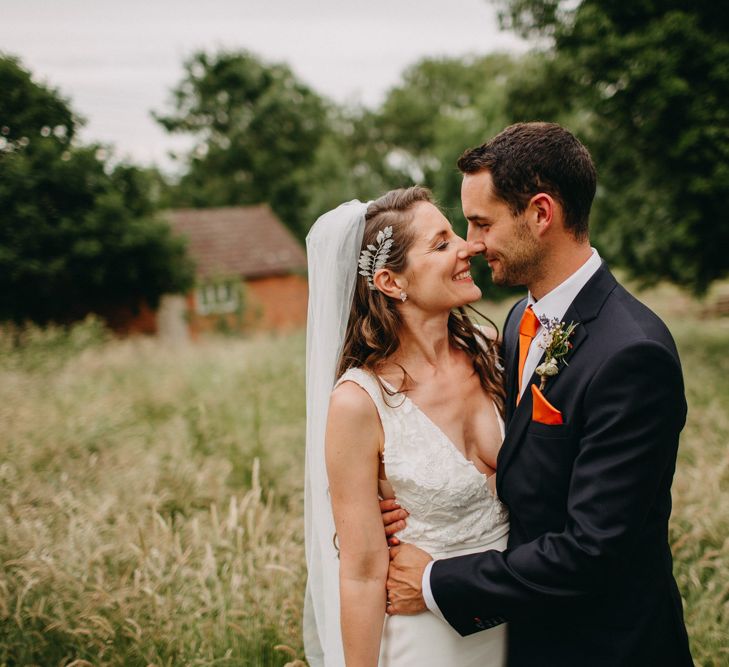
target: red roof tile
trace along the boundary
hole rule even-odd
[[[307,263],[304,249],[289,230],[284,226],[267,205],[201,209],[182,209],[166,211],[165,216],[175,234],[183,235],[188,238],[188,250],[197,267],[197,276],[205,278],[237,275],[246,278],[251,278],[305,271]]]

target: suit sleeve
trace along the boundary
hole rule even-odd
[[[563,531],[547,533],[534,540],[503,552],[490,551],[435,562],[431,574],[432,595],[449,623],[464,636],[478,630],[473,621],[498,616],[515,619],[574,604],[602,587],[620,571],[648,523],[653,530],[663,522],[648,520],[660,494],[668,494],[675,463],[678,435],[685,422],[686,408],[681,370],[676,356],[654,340],[631,344],[604,361],[585,390],[583,419],[569,487],[565,525]]]

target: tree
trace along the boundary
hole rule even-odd
[[[505,85],[516,66],[515,60],[503,53],[476,58],[425,58],[404,71],[402,83],[390,90],[379,112],[378,122],[385,142],[399,149],[403,166],[419,179],[435,184],[443,169],[453,171],[458,157],[466,148],[484,141],[493,130],[500,129],[509,116],[505,104]]]
[[[410,185],[412,181],[409,175],[390,163],[388,156],[393,147],[385,141],[379,126],[379,112],[363,108],[339,108],[332,105],[328,113],[328,131],[315,153],[313,163],[307,174],[307,189],[309,200],[306,218],[310,226],[318,216],[345,201],[355,198],[365,201],[376,198],[393,188]]]
[[[186,172],[175,189],[174,195],[178,204],[196,207],[247,204],[268,202],[287,225],[302,235],[311,222],[304,215],[308,202],[308,172],[327,130],[327,108],[323,99],[298,80],[286,65],[264,63],[251,53],[223,51],[214,55],[198,52],[186,62],[184,78],[173,91],[173,111],[168,114],[154,114],[157,121],[170,132],[191,134],[196,142],[193,150],[184,157]]]
[[[0,320],[46,322],[68,322],[92,312],[102,312],[111,306],[136,306],[143,300],[154,306],[163,293],[184,291],[192,284],[192,270],[181,240],[173,238],[167,225],[155,219],[149,192],[149,181],[142,171],[125,164],[109,170],[105,161],[105,151],[98,146],[79,146],[74,140],[79,122],[66,101],[55,91],[36,82],[14,57],[0,56],[0,89],[11,93],[0,97],[0,206]]]
[[[603,253],[648,284],[664,278],[701,293],[714,281],[729,274],[729,221],[724,207],[729,193],[729,16],[722,5],[704,0],[640,0],[628,3],[594,0],[571,2],[559,0],[500,0],[502,24],[525,35],[547,39],[542,75],[513,89],[511,99],[516,116],[521,119],[554,119],[560,108],[583,118],[584,137],[596,159],[600,182],[594,217],[594,235]]]

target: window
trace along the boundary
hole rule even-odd
[[[234,280],[203,284],[199,286],[196,292],[196,309],[199,314],[204,315],[235,312],[239,307],[239,292],[238,285]]]

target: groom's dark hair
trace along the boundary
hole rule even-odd
[[[588,150],[576,137],[563,127],[553,123],[531,122],[511,125],[483,145],[465,151],[456,164],[462,173],[471,174],[486,170],[490,171],[496,196],[508,205],[513,215],[518,215],[524,212],[532,196],[540,192],[547,193],[559,202],[564,212],[565,226],[579,240],[587,238],[590,208],[596,191],[596,170]]]

